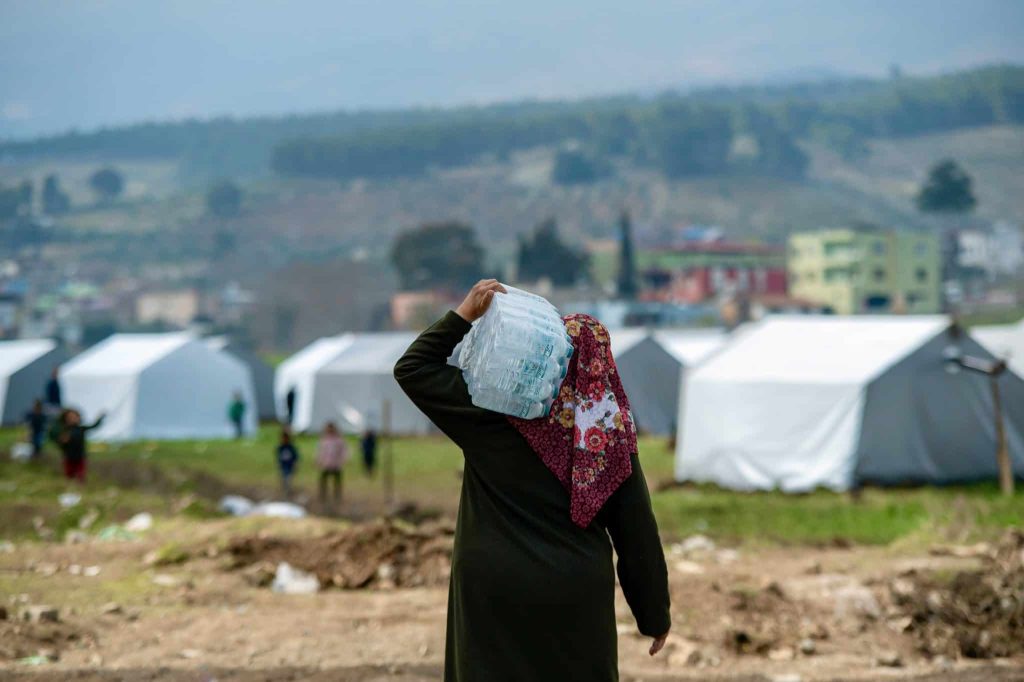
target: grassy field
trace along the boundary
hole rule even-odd
[[[739,493],[708,486],[672,486],[672,456],[661,439],[642,439],[641,456],[660,526],[667,541],[699,532],[733,544],[867,544],[961,542],[992,537],[1008,526],[1024,526],[1024,497],[1001,498],[994,484],[937,488],[868,489],[858,498],[822,490],[798,496],[779,493]],[[224,494],[237,493],[264,500],[278,495],[273,455],[275,431],[265,426],[256,438],[240,441],[140,442],[120,445],[92,444],[91,477],[83,491],[84,503],[62,510],[56,498],[70,488],[60,476],[57,459],[52,453],[41,463],[19,464],[0,454],[0,539],[26,539],[36,535],[35,525],[41,523],[58,535],[77,526],[80,517],[91,511],[100,515],[93,529],[128,518],[137,511],[200,518],[216,515],[216,501]],[[413,503],[420,509],[453,513],[457,509],[462,456],[455,446],[441,437],[397,439],[392,443],[395,497],[399,503]],[[345,476],[345,516],[368,517],[387,509],[381,471],[372,479],[364,475],[360,461],[350,460]],[[315,443],[310,436],[297,441],[304,456],[296,481],[299,492],[315,505],[316,478],[311,461]],[[16,429],[0,430],[0,453],[21,436]],[[383,445],[379,456],[385,469],[389,445]]]

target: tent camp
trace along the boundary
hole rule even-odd
[[[305,428],[319,429],[328,420],[336,421],[342,429],[349,432],[361,430],[368,426],[378,429],[387,428],[393,433],[409,435],[430,433],[433,429],[429,420],[418,410],[401,389],[393,377],[394,365],[417,336],[413,333],[395,332],[355,334],[351,343],[343,352],[317,372],[314,383],[309,423]],[[384,406],[386,402],[389,410],[389,424],[385,424]]]
[[[0,341],[0,413],[3,425],[10,425],[22,423],[25,415],[35,399],[43,397],[44,387],[54,368],[65,359],[66,354],[54,341],[46,339]]]
[[[724,343],[726,336],[722,330],[660,330],[652,332],[634,329],[611,330],[612,350],[624,388],[630,400],[632,410],[638,429],[644,432],[661,435],[669,434],[674,430],[678,414],[680,386],[685,371],[695,366]]]
[[[229,437],[234,433],[227,417],[227,409],[234,393],[240,391],[247,404],[254,405],[254,393],[249,369],[240,361],[230,355],[213,349],[201,340],[185,333],[164,334],[115,334],[64,365],[60,373],[65,403],[81,409],[86,420],[91,421],[101,414],[108,415],[94,436],[101,440],[206,438]],[[250,409],[246,415],[246,431],[254,431],[257,416]]]
[[[318,339],[282,362],[276,370],[274,380],[274,395],[278,418],[282,421],[287,419],[286,397],[289,390],[295,390],[295,405],[292,426],[298,431],[308,430],[312,421],[312,396],[317,372],[340,355],[355,340],[352,334]]]
[[[1008,361],[1009,367],[1020,376],[1024,377],[1024,319],[1015,324],[1007,325],[979,326],[971,329],[971,335],[995,356]]]
[[[255,353],[224,336],[215,336],[204,339],[208,346],[216,350],[230,354],[247,366],[252,376],[257,416],[260,420],[272,420],[276,418],[276,414],[274,394],[274,369]]]
[[[676,479],[712,482],[735,489],[809,490],[819,486],[842,490],[864,483],[946,482],[995,477],[995,431],[989,378],[969,372],[949,372],[943,353],[953,343],[969,356],[993,357],[968,335],[950,335],[948,320],[940,316],[898,317],[770,317],[736,332],[730,342],[688,375],[683,393],[676,464]],[[1024,380],[1008,372],[1000,378],[1008,440],[1017,471],[1024,471]]]

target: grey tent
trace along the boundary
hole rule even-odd
[[[249,368],[252,378],[258,419],[262,421],[276,419],[276,413],[274,397],[274,369],[255,353],[230,340],[224,336],[216,336],[205,339],[206,344],[214,349],[225,352],[239,360]]]
[[[951,334],[948,320],[940,316],[770,317],[735,332],[727,345],[687,375],[682,401],[676,465],[676,480],[711,482],[730,488],[805,491],[821,486],[841,491],[861,484],[942,483],[994,478],[997,470],[992,395],[988,378],[968,371],[951,372],[945,354],[955,347],[965,355],[991,359],[992,355],[966,333]],[[999,378],[1009,450],[1019,476],[1024,469],[1024,380],[1008,371]]]
[[[0,413],[3,425],[11,425],[21,423],[34,400],[43,397],[45,385],[55,367],[68,357],[66,352],[53,341],[48,339],[26,340],[0,341]]]
[[[611,330],[612,350],[638,429],[642,432],[658,435],[667,435],[674,432],[678,413],[680,387],[684,372],[698,364],[723,344],[727,335],[720,329],[703,330],[696,329],[660,330],[652,332],[636,329]]]

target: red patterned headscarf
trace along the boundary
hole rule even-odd
[[[581,527],[587,527],[614,492],[632,473],[631,456],[637,452],[636,433],[630,412],[628,399],[623,389],[611,351],[608,332],[602,324],[588,315],[576,314],[564,317],[563,322],[575,348],[567,373],[549,416],[530,420],[508,417],[512,423],[570,494],[571,519]]]

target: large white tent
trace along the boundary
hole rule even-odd
[[[630,399],[633,415],[638,428],[644,432],[661,435],[672,434],[676,426],[681,382],[687,370],[694,367],[723,344],[726,337],[722,330],[676,329],[649,332],[638,329],[611,330],[612,350],[624,388]]]
[[[821,486],[841,490],[864,483],[951,482],[996,476],[995,431],[989,378],[971,372],[949,373],[943,352],[954,343],[967,355],[992,358],[982,346],[965,334],[950,335],[948,320],[940,316],[896,317],[848,317],[772,317],[735,332],[729,343],[688,375],[682,399],[676,466],[676,479],[712,482],[731,488],[801,491]],[[1024,470],[1024,380],[1009,371],[1000,379],[1010,451],[1018,471]]]
[[[116,334],[81,354],[62,367],[60,374],[65,404],[82,410],[86,422],[106,413],[106,419],[93,436],[100,440],[209,438],[229,437],[234,433],[227,416],[228,407],[235,392],[240,392],[247,404],[253,405],[255,400],[250,372],[243,363],[229,354],[218,351],[187,333],[163,334]],[[256,426],[255,410],[246,412],[246,431],[253,432]]]
[[[286,421],[286,396],[291,389],[295,391],[295,402],[292,426],[298,431],[307,431],[312,423],[313,394],[316,374],[325,366],[334,360],[352,344],[354,336],[349,334],[318,339],[285,360],[277,367],[274,380],[274,396],[279,420]]]
[[[1007,361],[1010,368],[1020,376],[1024,376],[1024,319],[1017,323],[1008,325],[979,326],[971,329],[971,335],[995,356]]]
[[[257,417],[261,420],[272,420],[276,418],[276,412],[274,392],[274,369],[250,349],[243,346],[225,336],[206,337],[205,342],[213,349],[227,353],[239,360],[248,367],[252,378],[255,397],[255,406]]]
[[[35,399],[43,397],[45,385],[53,370],[67,355],[53,340],[43,339],[4,341],[0,342],[0,414],[3,425],[17,424],[24,421],[24,417]]]
[[[326,421],[335,421],[345,431],[359,431],[367,427],[386,429],[393,433],[409,435],[430,433],[433,429],[431,423],[415,406],[400,388],[393,376],[394,365],[418,335],[414,333],[395,332],[391,333],[363,333],[354,335],[351,344],[333,360],[321,368],[315,375],[308,423],[300,424],[297,428],[319,430]],[[385,404],[389,413],[385,416]]]

